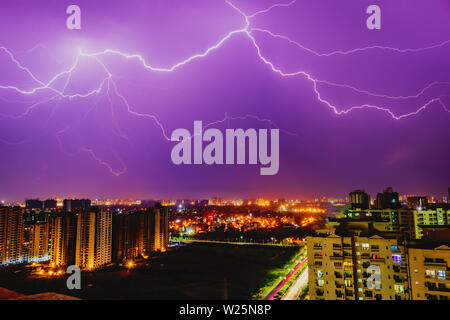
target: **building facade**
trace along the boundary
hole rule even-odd
[[[88,212],[81,212],[77,214],[77,230],[76,239],[75,264],[82,269],[95,269],[105,265],[111,262],[112,236],[112,213],[108,211],[90,211]]]
[[[408,248],[411,284],[411,291],[412,299],[417,300],[450,300],[450,246],[446,245],[440,245],[414,246],[414,245]]]
[[[6,265],[24,262],[23,255],[24,229],[23,220],[23,208],[19,207],[0,207],[0,265]]]
[[[409,299],[409,289],[405,254],[399,242],[396,238],[389,239],[374,235],[369,237],[355,235],[341,236],[333,234],[326,236],[307,237],[309,284],[309,293],[312,300],[404,300]],[[374,274],[379,274],[379,280],[375,283],[368,280]]]

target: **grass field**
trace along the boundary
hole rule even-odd
[[[82,290],[66,290],[66,276],[58,278],[34,278],[12,268],[5,269],[0,271],[0,286],[15,291],[26,294],[45,292],[56,292],[70,295],[85,299],[241,299],[251,299],[256,296],[261,297],[261,292],[266,292],[271,283],[276,283],[280,276],[298,253],[300,247],[250,246],[207,244],[191,244],[184,247],[180,247],[162,254],[158,254],[151,257],[149,266],[136,267],[130,271],[124,270],[116,267],[101,271],[82,273]]]

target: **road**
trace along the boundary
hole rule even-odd
[[[308,282],[308,267],[306,267],[301,274],[294,283],[288,290],[284,296],[283,296],[282,300],[296,300],[302,292],[304,287],[306,287],[306,286]]]
[[[307,258],[305,257],[295,266],[293,270],[291,270],[285,278],[279,282],[277,286],[266,296],[264,300],[273,300],[274,298],[281,288],[285,287],[284,286],[295,274],[307,261]]]
[[[294,246],[296,245],[288,244],[270,243],[266,243],[246,242],[239,242],[212,240],[198,240],[194,239],[184,240],[179,239],[181,240],[176,239],[178,240],[171,240],[174,241],[178,241],[188,243],[192,242],[205,243],[225,244],[240,245],[255,245],[274,246]]]

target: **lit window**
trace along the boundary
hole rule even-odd
[[[437,270],[437,278],[441,280],[445,280],[446,278],[446,272],[443,270]]]
[[[426,276],[429,276],[434,278],[435,274],[435,271],[433,270],[426,270]]]
[[[394,254],[396,255],[392,255],[392,262],[394,263],[398,263],[399,265],[402,261],[402,256],[398,254]]]

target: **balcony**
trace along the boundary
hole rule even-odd
[[[427,266],[433,266],[447,268],[447,265],[445,261],[429,261],[425,260],[424,265]]]
[[[316,295],[319,296],[323,296],[324,294],[324,290],[317,289],[316,291]]]
[[[333,255],[329,257],[331,258],[329,259],[334,260],[341,260],[343,259],[342,255]]]
[[[446,292],[450,292],[450,288],[448,288],[444,285],[446,284],[440,284],[436,286],[436,284],[434,283],[426,282],[425,285],[428,289],[430,291]]]

